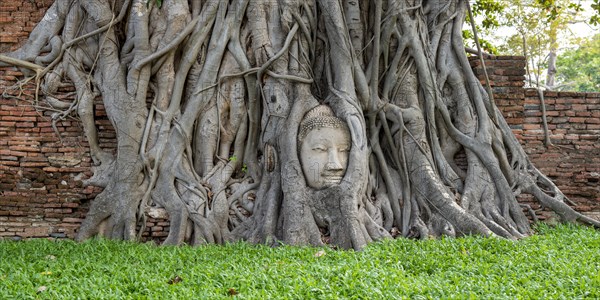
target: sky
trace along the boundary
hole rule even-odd
[[[596,34],[600,33],[600,27],[598,26],[593,27],[585,22],[578,22],[580,23],[573,24],[569,26],[572,33],[579,37],[590,37]],[[584,9],[582,17],[585,20],[589,20],[593,12],[591,8],[592,1],[581,1]]]

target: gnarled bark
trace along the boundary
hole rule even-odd
[[[164,0],[159,8],[156,1],[57,0],[20,50],[5,54],[22,67],[33,67],[40,78],[51,105],[77,112],[83,123],[96,167],[94,176],[87,183],[106,187],[94,201],[78,235],[80,241],[98,234],[118,239],[136,239],[144,228],[145,211],[150,207],[162,207],[167,211],[171,224],[166,244],[220,243],[241,239],[256,243],[323,244],[359,249],[369,242],[399,234],[410,237],[475,234],[518,238],[531,234],[529,224],[515,197],[522,192],[530,193],[565,219],[600,227],[600,223],[572,210],[556,186],[534,167],[468,65],[460,31],[467,8],[463,0],[365,2],[361,1],[260,0],[204,1]],[[306,112],[325,102],[348,127],[351,142],[342,182],[319,190],[308,186],[298,151],[298,127]],[[98,145],[91,104],[99,94],[117,134],[117,155],[106,154]],[[50,96],[67,77],[76,86],[77,104],[62,103]],[[466,153],[467,166],[459,166],[454,159],[458,152]]]

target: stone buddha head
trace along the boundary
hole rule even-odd
[[[298,134],[298,148],[302,169],[308,186],[315,189],[321,189],[335,185],[340,184],[346,171],[351,144],[351,139],[348,127],[344,121],[336,117],[330,107],[326,105],[318,105],[305,114],[300,124]]]

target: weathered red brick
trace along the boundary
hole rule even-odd
[[[77,218],[72,218],[66,217],[68,218],[63,218],[63,222],[68,223],[79,223],[83,222],[83,219]]]
[[[586,120],[586,118],[575,117],[571,117],[570,119],[569,117],[569,122],[572,123],[584,123]]]

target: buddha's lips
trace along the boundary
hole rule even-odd
[[[321,176],[325,179],[323,180],[330,183],[339,183],[341,182],[343,178],[343,174],[324,174]]]

